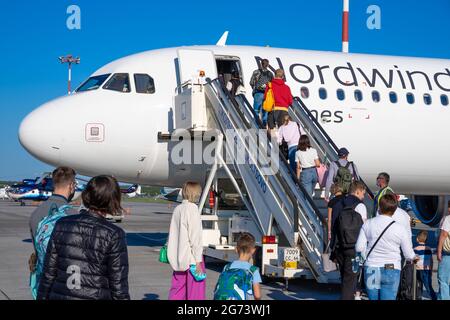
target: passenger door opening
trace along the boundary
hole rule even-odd
[[[225,86],[230,80],[232,76],[232,72],[236,71],[240,73],[239,74],[242,84],[244,84],[243,74],[241,65],[239,57],[233,56],[216,56],[216,60],[218,77]]]

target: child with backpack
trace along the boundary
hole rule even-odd
[[[226,265],[217,282],[214,292],[214,300],[251,300],[252,296],[256,300],[261,300],[260,283],[262,282],[260,273],[258,267],[254,266],[249,262],[256,250],[255,243],[255,238],[250,233],[244,232],[240,236],[237,242],[237,246],[236,250],[239,255],[239,259]]]

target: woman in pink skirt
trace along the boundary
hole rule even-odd
[[[205,268],[203,258],[202,231],[202,225],[199,210],[196,204],[201,194],[201,185],[195,182],[186,182],[183,187],[182,192],[183,202],[176,207],[173,213],[170,226],[168,243],[167,247],[168,251],[168,259],[173,271],[171,287],[169,294],[169,300],[205,300],[205,294],[206,284],[205,280],[201,281],[197,281],[193,276],[189,270],[191,265],[196,265],[196,273],[205,273]]]

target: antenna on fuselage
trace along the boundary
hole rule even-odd
[[[228,38],[229,31],[225,31],[219,40],[216,44],[216,46],[226,46],[227,36]]]

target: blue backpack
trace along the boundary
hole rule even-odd
[[[57,221],[61,218],[67,215],[66,211],[73,207],[69,205],[64,205],[58,208],[56,204],[53,204],[49,211],[49,213],[46,217],[42,219],[38,225],[36,235],[34,241],[34,246],[36,251],[37,259],[35,270],[31,273],[30,278],[30,282],[31,292],[34,299],[38,298],[37,297],[37,293],[41,275],[42,275],[47,248],[50,238]]]
[[[231,268],[231,263],[226,265],[224,269],[219,278],[214,291],[214,300],[247,300],[248,296],[253,294],[253,274],[259,269],[255,266],[251,266],[250,270],[247,270],[235,268]]]

